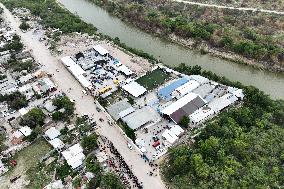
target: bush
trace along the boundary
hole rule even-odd
[[[19,27],[20,29],[25,31],[29,29],[30,27],[30,25],[26,22],[25,21],[21,23]]]
[[[17,91],[13,93],[8,95],[1,95],[0,93],[0,102],[2,102],[6,101],[9,107],[9,108],[17,110],[22,108],[28,105],[28,102],[25,96],[20,93],[21,92]]]
[[[189,128],[188,127],[190,121],[188,117],[189,116],[183,116],[179,123],[179,125],[185,128]]]
[[[32,128],[36,128],[36,126],[40,126],[44,125],[44,121],[46,116],[41,109],[37,108],[32,108],[34,109],[31,109],[28,113],[24,115],[22,120],[21,123],[23,125],[27,125]]]
[[[81,140],[81,144],[84,150],[85,153],[86,151],[86,155],[87,154],[91,152],[97,148],[98,147],[97,142],[97,138],[99,137],[95,134],[91,134],[91,135],[83,137],[82,142]]]

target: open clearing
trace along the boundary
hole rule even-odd
[[[25,148],[16,154],[13,159],[17,160],[17,166],[13,169],[12,169],[5,174],[0,183],[0,188],[2,189],[11,188],[15,188],[20,189],[18,188],[23,188],[22,184],[25,182],[24,180],[26,176],[25,174],[27,170],[31,168],[36,166],[40,159],[51,150],[51,148],[46,141],[42,140],[39,140]],[[15,177],[13,176],[18,176],[21,175],[21,176],[22,177],[12,184],[10,182],[10,178]]]

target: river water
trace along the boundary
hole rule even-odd
[[[208,55],[202,55],[198,52],[186,48],[147,33],[140,30],[132,26],[109,14],[103,9],[85,0],[57,0],[70,11],[81,17],[85,22],[93,24],[99,31],[112,37],[117,37],[128,46],[143,50],[143,51],[153,55],[158,59],[162,60],[163,63],[170,66],[177,65],[182,62],[188,65],[200,65],[203,69],[211,71],[219,75],[224,76],[233,81],[238,81],[246,85],[252,85],[258,88],[268,94],[273,98],[284,99],[284,74],[278,74],[267,71],[263,71],[247,66],[228,61]]]

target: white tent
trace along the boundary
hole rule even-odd
[[[99,45],[95,45],[94,47],[93,45],[93,49],[99,53],[101,55],[106,55],[110,53],[106,50],[106,49]]]
[[[203,121],[204,121],[210,117],[215,114],[214,110],[208,107],[203,107],[197,110],[189,116],[190,119],[193,124],[197,124],[202,122]]]
[[[138,97],[145,93],[147,91],[146,88],[145,88],[136,82],[134,81],[130,83],[123,86],[122,87],[122,88],[133,96],[136,97]]]
[[[52,127],[48,129],[45,133],[46,136],[51,140],[52,140],[60,135],[60,131],[59,131],[54,127]]]
[[[178,100],[165,108],[161,111],[163,114],[167,115],[171,115],[171,114],[179,109],[185,105],[189,102],[196,98],[198,95],[194,93],[188,93],[188,94]]]
[[[170,144],[173,144],[177,139],[178,141],[178,137],[172,132],[168,129],[166,129],[162,135],[163,138],[167,140]]]
[[[58,138],[55,138],[52,140],[48,142],[54,147],[52,148],[59,149],[60,149],[64,147],[64,143]]]
[[[23,108],[19,109],[19,112],[21,116],[22,116],[28,113],[28,110],[26,108]]]
[[[179,125],[175,125],[171,127],[170,130],[170,131],[176,135],[176,136],[180,136],[184,131]]]
[[[27,137],[28,136],[32,133],[32,131],[30,127],[26,126],[23,127],[18,130],[23,134],[23,135]]]

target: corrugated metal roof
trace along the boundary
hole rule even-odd
[[[188,79],[184,78],[181,78],[162,88],[158,91],[158,95],[165,100],[171,100],[171,94],[174,90],[188,82]]]

